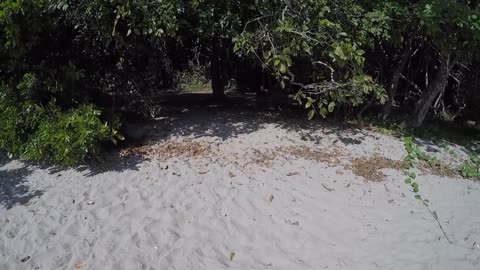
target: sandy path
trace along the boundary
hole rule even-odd
[[[184,141],[189,139],[210,145],[210,150],[202,158],[179,157],[166,160],[138,161],[133,158],[121,161],[113,156],[103,171],[62,170],[56,171],[15,161],[3,160],[0,175],[0,270],[41,269],[260,269],[480,269],[480,252],[475,245],[480,242],[480,182],[421,174],[418,179],[423,197],[429,200],[448,236],[454,243],[448,243],[435,221],[424,206],[414,198],[400,170],[385,169],[386,179],[380,182],[367,182],[344,167],[355,157],[368,157],[377,153],[393,159],[402,159],[404,154],[401,142],[397,139],[364,131],[354,132],[326,127],[314,130],[299,126],[292,128],[267,121],[250,124],[253,120],[243,115],[241,119],[211,122],[203,116],[192,114],[180,119],[169,132],[168,140]],[[339,149],[348,154],[336,163],[299,158],[274,150],[289,145],[300,145],[321,151]],[[267,153],[259,160],[259,153]]]

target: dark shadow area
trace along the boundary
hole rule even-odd
[[[80,166],[75,169],[81,172],[87,177],[93,176],[107,172],[119,172],[119,173],[132,170],[137,172],[139,169],[139,164],[143,162],[144,158],[137,156],[131,156],[125,157],[121,157],[118,150],[112,150],[111,152],[107,153],[102,157],[102,161],[92,161],[85,165]]]
[[[157,103],[161,106],[160,116],[154,120],[147,120],[140,123],[138,121],[128,124],[130,131],[126,131],[129,144],[141,144],[147,141],[156,141],[164,139],[170,136],[190,136],[194,138],[205,137],[215,137],[224,140],[255,132],[269,124],[278,126],[289,131],[298,132],[300,139],[320,143],[322,139],[319,135],[309,134],[324,128],[327,135],[336,134],[344,144],[362,144],[361,136],[372,136],[361,129],[342,121],[336,122],[332,119],[324,119],[316,118],[310,122],[307,118],[305,109],[293,103],[289,96],[284,94],[280,95],[257,96],[256,94],[242,93],[230,93],[222,100],[214,99],[210,93],[171,93],[158,97]],[[349,138],[358,133],[360,138]],[[136,134],[128,137],[128,132]]]
[[[44,162],[24,161],[20,161],[21,167],[13,169],[4,168],[11,160],[4,154],[0,152],[0,205],[4,207],[8,210],[17,205],[23,205],[28,204],[31,200],[44,194],[43,190],[32,190],[28,182],[27,177],[36,169],[45,170],[52,175],[61,175],[63,171],[69,169],[58,166],[51,166]],[[121,157],[118,150],[113,150],[105,154],[102,158],[103,162],[97,161],[90,161],[83,165],[79,166],[75,169],[88,177],[112,171],[121,172],[128,170],[138,170],[138,166],[143,160],[143,158],[134,156],[128,157]]]
[[[439,149],[434,148],[433,146],[427,145],[425,149],[426,152],[435,153],[436,153],[440,152]],[[415,141],[418,142],[418,140]],[[421,143],[420,143],[421,145],[423,144]]]
[[[360,145],[362,143],[363,139],[350,138],[339,135],[339,139],[343,144],[348,145]]]
[[[120,156],[120,153],[118,149],[113,149],[110,151],[102,154],[98,159],[92,160],[87,160],[85,163],[73,168],[75,170],[82,173],[84,176],[89,177],[108,172],[121,172],[129,170],[133,170],[137,171],[139,164],[145,160],[141,157],[134,156],[124,157]],[[35,166],[36,168],[48,171],[49,174],[60,174],[64,171],[70,169],[66,167],[58,166],[51,165],[45,162],[22,161],[27,163],[31,166]]]
[[[0,205],[5,207],[7,210],[17,205],[24,205],[29,203],[31,199],[42,196],[45,191],[37,190],[32,190],[28,182],[27,178],[35,169],[45,170],[52,175],[61,175],[63,171],[69,169],[61,166],[52,166],[45,162],[25,161],[20,161],[21,168],[8,169],[4,166],[12,161],[5,154],[0,152]],[[121,157],[118,150],[113,150],[100,157],[104,161],[92,160],[74,169],[89,177],[108,172],[121,172],[129,170],[138,170],[138,166],[145,159],[135,156]]]
[[[426,123],[420,128],[406,132],[418,138],[417,143],[425,147],[428,152],[437,152],[439,146],[444,147],[449,147],[455,144],[463,146],[472,151],[480,151],[480,130],[475,127],[467,126],[461,123],[448,122],[442,121],[432,121]]]
[[[454,144],[463,146],[472,151],[480,152],[480,126],[470,126],[460,122],[452,122],[437,120],[426,120],[424,124],[421,127],[413,129],[401,129],[402,118],[392,119],[385,121],[381,121],[376,118],[364,118],[358,126],[361,127],[373,128],[382,132],[386,131],[393,136],[400,138],[406,136],[411,136],[415,139],[415,143],[421,146],[425,147],[426,151],[431,152],[438,152],[440,147],[452,147]]]
[[[2,167],[9,162],[8,158],[2,153],[0,153],[0,204],[8,210],[17,205],[24,205],[29,203],[31,199],[42,196],[44,192],[39,190],[31,190],[27,182],[27,178],[32,172],[28,165],[24,165],[20,168],[14,169],[6,169]]]
[[[161,112],[162,115],[179,112],[187,110],[200,109],[208,109],[212,110],[217,109],[235,109],[242,110],[265,111],[273,111],[279,107],[285,107],[294,108],[290,98],[286,94],[266,95],[258,95],[254,93],[243,93],[235,91],[231,91],[226,93],[224,98],[216,98],[210,93],[198,92],[168,92],[158,96],[155,101],[156,104],[160,105],[162,109]]]

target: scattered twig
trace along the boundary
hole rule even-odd
[[[256,22],[266,18],[271,17],[274,15],[272,14],[266,14],[268,15],[264,15],[251,20],[246,23],[244,27],[243,32],[245,32],[247,27],[250,23]]]
[[[454,242],[450,240],[442,226],[438,218],[438,216],[435,211],[432,211],[426,202],[422,199],[421,200],[426,207],[429,212],[436,221],[443,234],[447,240],[450,244],[453,244]]]
[[[326,186],[326,185],[322,183],[321,185],[328,191],[330,192],[336,190],[331,188],[330,188]]]

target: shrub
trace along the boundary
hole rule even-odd
[[[49,109],[49,116],[43,118],[34,134],[30,138],[25,147],[24,155],[26,158],[35,160],[46,159],[54,163],[69,165],[73,165],[81,161],[90,156],[96,156],[99,152],[99,147],[102,142],[110,141],[116,143],[116,139],[123,139],[117,132],[115,128],[110,127],[107,123],[103,123],[100,118],[101,111],[97,110],[91,105],[83,105],[78,108],[72,109],[66,112],[59,111],[58,107],[52,106]]]
[[[176,78],[179,89],[183,91],[188,91],[197,92],[201,91],[210,90],[210,83],[207,77],[205,68],[199,65],[190,65],[186,71],[182,71],[178,72]]]
[[[473,178],[480,179],[480,156],[475,154],[471,154],[470,156],[470,160],[465,161],[462,165],[460,169],[462,176],[469,178]]]
[[[31,74],[26,74],[14,91],[3,83],[0,89],[0,148],[8,152],[9,157],[19,157],[36,160],[46,160],[55,164],[71,166],[83,161],[87,158],[98,155],[102,143],[109,142],[115,143],[123,138],[116,130],[118,126],[118,121],[110,125],[100,119],[102,113],[91,105],[83,105],[63,111],[53,100],[44,106],[29,100],[29,93],[35,82],[35,77]]]

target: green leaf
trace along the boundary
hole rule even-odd
[[[414,182],[412,182],[411,185],[413,189],[413,190],[416,194],[419,190],[419,188],[418,183]]]
[[[314,119],[313,118],[315,114],[315,110],[313,109],[311,109],[308,113],[308,120]]]
[[[335,105],[335,104],[336,103],[332,102],[328,105],[328,112],[330,112],[330,113],[334,111]]]
[[[328,113],[326,107],[325,109],[324,107],[320,109],[320,114],[324,119],[326,117]]]
[[[340,59],[344,60],[348,59],[347,58],[341,46],[337,46],[334,51],[334,54],[340,58]]]
[[[411,178],[407,178],[406,180],[405,178],[405,183],[410,184],[411,184],[412,180]]]
[[[306,105],[305,103],[305,108],[307,109],[311,107],[313,103],[314,100],[312,98],[308,97],[307,100]]]
[[[287,55],[285,58],[287,65],[288,66],[290,67],[292,64],[293,63],[291,58],[289,58],[291,57]]]

